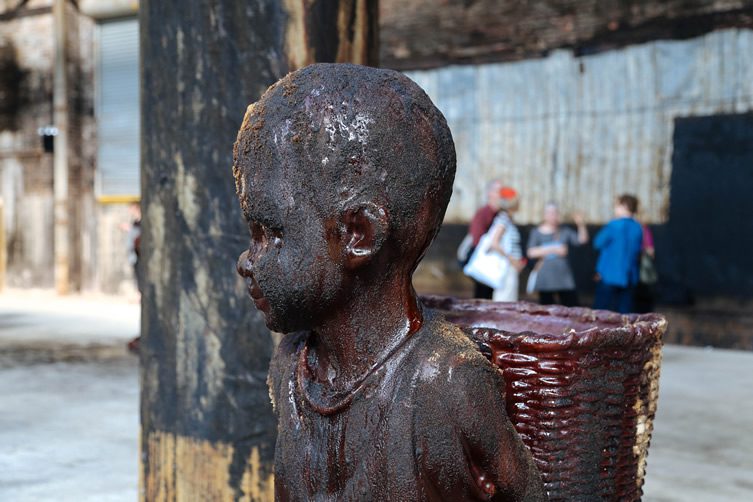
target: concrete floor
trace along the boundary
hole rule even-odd
[[[100,297],[58,299],[49,293],[9,291],[0,295],[0,501],[132,501],[138,498],[138,367],[136,359],[125,352],[124,343],[138,331],[138,305]],[[667,346],[665,350],[658,415],[648,461],[644,501],[753,501],[753,353]]]
[[[106,297],[76,297],[60,298],[47,291],[16,291],[5,291],[0,298],[0,501],[17,502],[47,501],[64,502],[135,501],[138,497],[139,376],[137,358],[127,352],[125,345],[139,330],[139,304]]]
[[[3,409],[0,418],[0,501],[68,501],[75,502],[137,501],[138,479],[138,366],[136,358],[105,362],[36,364],[0,370],[0,400]]]
[[[665,346],[663,361],[659,403],[652,442],[649,452],[646,484],[644,490],[646,501],[727,501],[732,502],[753,501],[753,352],[708,349],[674,346]]]

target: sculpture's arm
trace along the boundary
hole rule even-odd
[[[464,383],[463,391],[456,394],[453,413],[456,429],[460,435],[472,475],[481,489],[490,496],[486,500],[509,501],[546,501],[547,497],[538,471],[528,450],[516,432],[506,414],[503,393],[503,382],[500,372],[491,366],[465,363],[453,371],[460,383]]]

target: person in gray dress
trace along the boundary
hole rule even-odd
[[[558,206],[551,202],[545,206],[543,223],[533,229],[529,237],[527,249],[527,255],[530,260],[537,260],[532,273],[533,290],[538,292],[540,303],[546,305],[555,303],[567,306],[576,306],[578,301],[574,278],[567,258],[570,246],[577,246],[587,243],[589,239],[588,232],[581,214],[577,213],[573,216],[577,227],[577,232],[571,228],[560,225],[560,215]]]

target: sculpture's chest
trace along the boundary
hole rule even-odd
[[[398,382],[375,378],[343,409],[331,414],[321,414],[299,393],[294,380],[288,378],[287,393],[277,401],[279,422],[279,431],[276,453],[276,484],[288,491],[280,500],[318,500],[357,501],[380,500],[417,500],[417,470],[412,438],[413,410],[411,388]]]

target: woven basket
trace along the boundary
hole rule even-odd
[[[655,314],[626,316],[604,311],[518,303],[504,303],[436,297],[425,297],[426,306],[442,311],[448,320],[461,326],[494,364],[501,368],[505,380],[507,413],[524,442],[530,449],[541,472],[550,501],[596,500],[635,501],[641,498],[646,466],[646,458],[657,404],[662,338],[667,325],[663,317]]]

